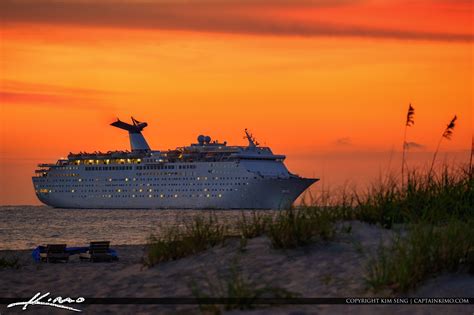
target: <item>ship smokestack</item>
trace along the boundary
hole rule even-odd
[[[149,151],[150,148],[147,142],[141,132],[147,126],[147,122],[140,122],[135,119],[131,117],[133,124],[129,124],[124,122],[119,119],[115,122],[111,123],[111,127],[112,126],[125,130],[129,132],[130,143],[132,151]]]

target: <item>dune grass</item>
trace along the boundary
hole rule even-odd
[[[270,239],[274,248],[292,248],[307,245],[319,240],[331,240],[335,233],[334,223],[336,217],[326,209],[315,207],[309,207],[302,209],[291,209],[280,212],[276,215],[262,214],[254,211],[251,216],[247,216],[243,213],[236,225],[236,231],[240,238],[240,250],[244,252],[248,239],[263,235],[267,235]],[[199,215],[195,216],[191,221],[180,226],[165,227],[159,236],[150,235],[147,241],[145,256],[143,263],[149,267],[161,262],[179,259],[200,252],[224,242],[228,238],[237,236],[231,233],[231,227],[219,222],[215,213],[206,217]]]
[[[394,175],[389,177],[384,181],[376,183],[369,188],[365,194],[355,194],[356,203],[353,208],[353,217],[362,221],[380,224],[384,227],[389,228],[396,223],[415,223],[424,222],[436,224],[455,218],[463,220],[473,217],[474,191],[474,181],[470,169],[466,167],[454,169],[444,166],[440,172],[427,174],[414,170],[409,173],[406,184],[402,186]]]
[[[300,209],[290,209],[279,213],[268,226],[267,234],[271,241],[274,248],[292,248],[300,246],[304,246],[319,240],[327,241],[333,238],[335,234],[334,218],[327,209],[316,207],[308,207]]]
[[[437,172],[433,170],[423,173],[420,169],[408,171],[406,182],[402,185],[398,177],[391,175],[372,184],[364,193],[344,191],[339,200],[328,202],[329,198],[323,198],[326,202],[324,209],[330,212],[333,220],[358,220],[372,224],[376,224],[389,229],[396,225],[407,231],[406,235],[399,236],[388,246],[380,245],[376,256],[369,261],[368,266],[367,283],[375,290],[386,288],[401,292],[405,292],[415,287],[427,278],[445,272],[451,272],[461,269],[474,273],[474,180],[471,164],[458,167],[444,165]],[[304,231],[311,220],[304,217],[300,230]],[[306,244],[304,238],[302,242],[293,242],[293,244]],[[311,207],[306,205],[306,209]]]
[[[474,191],[474,177],[472,173],[472,168],[469,164],[449,166],[445,164],[438,169],[430,172],[419,169],[407,170],[406,180],[403,184],[398,176],[392,173],[382,176],[371,184],[364,190],[359,190],[354,187],[349,191],[346,187],[335,191],[323,190],[315,198],[310,194],[300,208],[324,208],[337,220],[358,220],[372,224],[378,224],[386,228],[391,228],[393,224],[404,224],[422,222],[437,224],[445,222],[452,218],[467,219],[473,217]]]
[[[427,278],[445,271],[453,272],[465,267],[470,273],[474,273],[474,220],[464,221],[453,219],[444,224],[436,226],[432,224],[420,223],[411,225],[406,236],[397,236],[389,246],[380,245],[376,256],[368,263],[368,270],[367,283],[376,291],[385,288],[389,288],[395,291],[406,292]]]
[[[195,216],[192,221],[184,224],[184,226],[176,226],[165,228],[161,236],[157,236],[151,235],[148,240],[146,248],[146,256],[144,259],[144,265],[152,266],[160,262],[179,259],[202,251],[219,244],[223,242],[226,236],[226,227],[218,221],[215,214],[210,214],[207,218],[202,216]]]
[[[307,206],[296,209],[293,208],[279,212],[275,215],[261,214],[257,212],[253,212],[251,216],[246,216],[242,213],[241,219],[237,223],[237,230],[241,238],[241,247],[245,246],[247,239],[265,235],[270,238],[273,247],[278,249],[293,248],[306,245],[321,240],[328,240],[332,239],[335,233],[334,222],[336,221],[336,217],[330,209],[324,208],[317,206]]]
[[[369,260],[367,282],[374,289],[390,288],[396,291],[404,292],[415,287],[425,279],[444,272],[465,269],[472,273],[474,268],[474,183],[471,165],[452,167],[444,166],[436,172],[431,170],[427,174],[415,169],[408,172],[406,182],[402,186],[396,176],[388,176],[370,186],[365,193],[352,193],[350,211],[347,211],[347,206],[333,207],[334,216],[344,219],[353,219],[390,228],[396,225],[407,231],[406,235],[399,236],[388,246],[380,245],[376,256]]]
[[[265,234],[269,226],[272,222],[272,216],[267,214],[263,214],[256,211],[253,211],[251,216],[246,216],[243,211],[237,225],[237,230],[241,237],[247,239],[256,237]]]

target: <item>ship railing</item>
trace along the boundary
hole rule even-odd
[[[107,159],[113,157],[141,157],[149,155],[142,152],[118,151],[109,151],[107,152],[94,152],[88,153],[90,152],[71,153],[68,155],[68,159]]]

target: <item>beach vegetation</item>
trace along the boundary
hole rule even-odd
[[[433,157],[432,161],[428,175],[431,175],[431,173],[434,167],[437,155],[439,151],[442,140],[445,139],[450,140],[453,134],[454,129],[456,125],[457,116],[455,115],[448,125],[445,128],[443,133],[439,140],[435,151]]]
[[[308,207],[299,209],[291,209],[281,212],[273,218],[272,222],[268,226],[268,235],[274,248],[293,248],[310,244],[318,240],[326,241],[330,240],[334,237],[335,233],[334,217],[328,209],[317,207]]]
[[[413,126],[415,122],[414,120],[415,110],[411,103],[410,102],[406,116],[405,126],[404,131],[404,137],[402,151],[402,160],[401,177],[401,181],[402,187],[404,184],[404,179],[405,181],[404,173],[406,165],[406,153],[408,146],[408,144],[406,140],[407,138],[407,128]]]
[[[445,222],[453,217],[463,220],[473,217],[474,191],[474,181],[469,167],[464,166],[457,168],[449,167],[445,165],[439,172],[424,174],[419,171],[413,170],[408,174],[407,183],[403,186],[399,185],[395,176],[389,176],[386,180],[370,186],[365,194],[356,194],[356,203],[353,209],[353,218],[369,223],[378,224],[388,228],[397,223],[408,223],[427,222],[435,224]]]
[[[159,236],[151,235],[148,239],[146,247],[146,254],[144,260],[144,265],[152,266],[160,262],[179,259],[208,249],[224,242],[226,231],[226,227],[218,221],[215,214],[211,214],[207,217],[199,215],[194,217],[191,221],[180,225],[165,228]]]
[[[376,291],[385,288],[403,292],[413,288],[428,277],[432,277],[443,272],[454,272],[463,268],[472,273],[474,268],[474,220],[465,221],[454,219],[442,225],[437,225],[422,223],[410,225],[406,236],[398,234],[388,246],[379,245],[378,252],[369,262],[368,266],[367,283]]]
[[[241,216],[237,224],[237,229],[241,237],[248,239],[249,238],[253,238],[265,234],[269,225],[272,223],[272,216],[267,214],[262,213],[254,210],[250,216],[246,216],[244,212],[242,212]]]

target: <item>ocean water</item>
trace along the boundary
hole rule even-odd
[[[0,250],[25,249],[32,249],[40,245],[51,243],[65,243],[69,246],[86,246],[91,241],[108,240],[113,245],[132,245],[145,244],[150,234],[159,234],[165,226],[184,224],[188,220],[199,214],[208,215],[211,211],[201,210],[128,210],[74,209],[57,209],[45,206],[1,206],[0,211]],[[229,224],[233,224],[241,217],[242,213],[249,214],[250,211],[234,210],[224,210],[222,211],[213,211],[217,216],[219,221]]]

